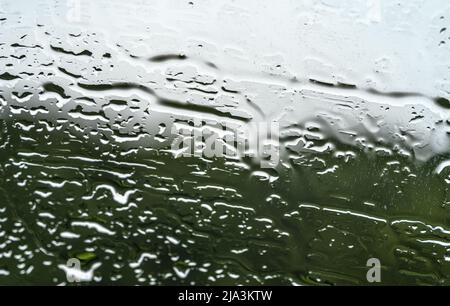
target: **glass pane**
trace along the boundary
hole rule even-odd
[[[381,284],[450,284],[450,154],[449,11],[446,1],[399,1],[381,0],[359,1],[206,1],[78,0],[56,1],[2,0],[0,10],[0,284],[68,284],[78,281],[108,284],[190,284],[194,285],[281,284],[368,284],[380,281],[370,268],[381,266]]]

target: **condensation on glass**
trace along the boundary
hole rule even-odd
[[[306,1],[136,1],[49,1],[1,0],[0,13],[0,284],[70,284],[68,261],[76,259],[80,263],[79,281],[109,284],[367,284],[368,259],[377,258],[381,264],[381,284],[450,284],[450,91],[449,8],[446,1]]]

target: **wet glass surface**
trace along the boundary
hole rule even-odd
[[[70,284],[68,260],[75,259],[81,264],[77,277],[92,284],[368,284],[366,263],[371,257],[380,260],[382,284],[450,284],[450,72],[449,28],[450,9],[445,1],[240,1],[83,1],[2,1],[0,10],[0,284]]]

